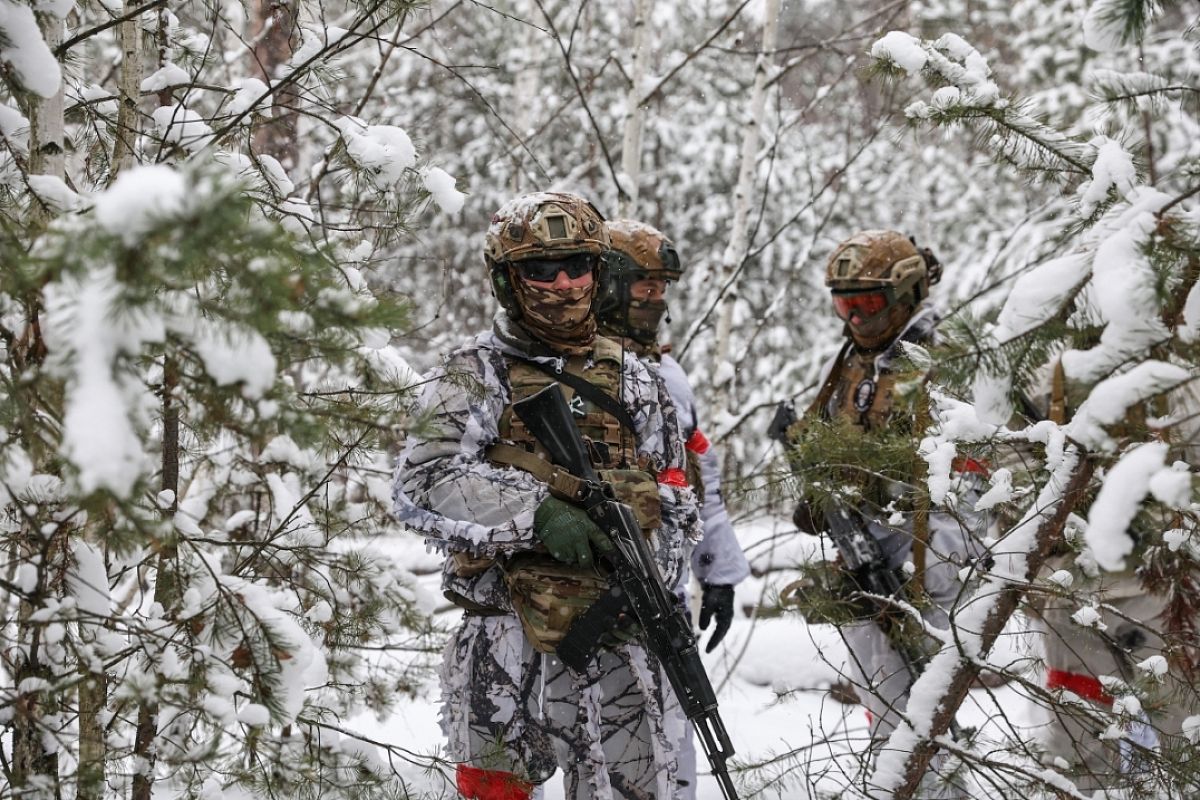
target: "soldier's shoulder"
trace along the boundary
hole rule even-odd
[[[458,347],[447,353],[443,360],[444,369],[468,369],[482,373],[488,371],[502,371],[505,359],[500,343],[492,332],[484,332],[473,337]]]
[[[670,355],[664,353],[658,363],[660,370],[664,377],[672,379],[678,379],[687,382],[689,378],[682,366]]]
[[[631,354],[623,345],[621,341],[603,335],[597,334],[593,343],[592,354],[592,359],[596,362],[609,361],[619,364]]]

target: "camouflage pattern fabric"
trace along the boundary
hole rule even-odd
[[[512,275],[514,291],[522,313],[519,324],[539,339],[552,345],[559,351],[572,354],[583,354],[590,350],[596,333],[596,319],[590,312],[598,284],[594,282],[586,287],[562,291],[546,289],[530,285],[516,275]]]
[[[1165,636],[1168,597],[1146,591],[1135,572],[1101,575],[1099,624],[1088,628],[1071,619],[1079,610],[1077,602],[1051,597],[1039,613],[1037,629],[1043,636],[1048,689],[1052,694],[1079,695],[1080,701],[1042,710],[1045,724],[1041,737],[1048,761],[1060,759],[1079,791],[1089,794],[1096,791],[1149,793],[1150,784],[1137,748],[1166,749],[1179,754],[1192,747],[1182,733],[1184,720],[1200,712],[1200,696],[1170,655]],[[1097,735],[1116,717],[1111,714],[1114,696],[1125,692],[1103,682],[1109,677],[1143,689],[1141,715],[1120,725],[1128,740]],[[1200,785],[1195,777],[1174,773],[1169,788],[1179,796],[1198,796]],[[1167,671],[1151,679],[1136,666],[1153,656],[1166,657]],[[1099,697],[1087,691],[1089,684],[1104,691]]]
[[[750,567],[735,532],[723,499],[720,486],[720,464],[716,450],[705,442],[703,453],[687,448],[688,482],[702,499],[701,508],[703,537],[695,546],[674,587],[674,592],[686,608],[691,609],[690,580],[692,573],[702,583],[736,585],[750,575]],[[647,368],[661,379],[680,417],[682,430],[687,438],[700,431],[700,417],[696,400],[687,375],[677,361],[656,346],[640,348],[639,354]],[[677,746],[679,767],[675,800],[695,800],[697,789],[697,754],[692,727],[682,720]]]
[[[670,688],[643,649],[626,643],[611,651],[602,651],[585,676],[573,673],[552,657],[547,657],[544,702],[547,729],[560,763],[578,762],[575,768],[566,771],[565,796],[568,800],[588,800],[611,797],[644,800],[670,800],[676,791],[677,747],[687,723]],[[588,751],[590,757],[578,763],[580,752]],[[605,771],[595,767],[600,763],[609,765]]]
[[[608,589],[608,581],[594,568],[585,568],[565,564],[547,555],[531,554],[516,557],[504,566],[506,579],[514,609],[522,623],[525,634],[536,651],[553,654],[575,619],[585,612]]]
[[[635,464],[644,469],[649,464],[640,464],[636,451],[633,432],[625,428],[620,421],[566,384],[560,384],[565,397],[572,408],[577,427],[592,449],[593,466],[598,470],[630,467]],[[599,390],[615,400],[620,397],[624,355],[618,343],[598,335],[588,353],[566,358],[562,370],[576,377],[583,378]],[[554,376],[523,360],[510,359],[508,369],[510,395],[513,403],[531,396],[555,381]],[[499,434],[502,439],[518,444],[543,458],[549,458],[547,453],[513,412],[511,404],[502,414],[499,424]]]
[[[731,520],[725,505],[721,488],[721,466],[716,447],[707,446],[701,454],[689,450],[689,455],[698,456],[703,492],[701,507],[703,536],[692,552],[690,563],[691,570],[700,582],[716,584],[736,585],[750,575],[750,566],[739,543]],[[646,365],[661,378],[680,417],[682,430],[688,435],[700,429],[701,416],[687,375],[682,368],[669,354],[661,354],[642,360]],[[677,586],[677,592],[684,589],[690,576],[685,569]]]
[[[822,376],[822,385],[831,379],[835,382],[830,393],[824,409],[824,416],[829,419],[844,419],[867,431],[881,429],[894,422],[891,418],[894,401],[895,377],[891,370],[896,360],[901,354],[898,342],[905,341],[918,343],[930,339],[934,328],[940,320],[940,315],[936,309],[928,305],[921,305],[889,348],[877,353],[865,353],[855,348],[846,353],[836,376],[831,375],[833,364],[828,364]]]
[[[611,485],[617,500],[631,507],[643,532],[648,535],[662,526],[662,504],[657,483],[653,475],[641,470],[626,469],[600,470],[600,478]]]
[[[486,769],[503,769],[535,783],[545,782],[556,765],[564,771],[568,787],[586,787],[578,797],[617,798],[669,797],[675,773],[675,755],[667,731],[678,724],[660,669],[638,645],[623,645],[607,653],[587,676],[563,675],[556,658],[536,652],[523,630],[499,564],[472,574],[460,574],[448,556],[442,589],[493,610],[493,616],[467,615],[447,646],[442,674],[442,720],[450,758]],[[548,493],[546,486],[524,471],[487,462],[484,449],[499,440],[498,421],[510,401],[506,359],[526,356],[522,332],[501,315],[493,332],[482,334],[448,357],[444,367],[432,373],[421,400],[431,419],[424,438],[410,438],[399,459],[394,494],[396,516],[449,556],[460,553],[504,559],[537,549],[533,513]],[[633,356],[625,358],[621,396],[636,425],[637,451],[655,471],[684,466],[677,420],[658,383]],[[684,542],[698,537],[698,508],[691,489],[659,485],[663,524],[650,539],[659,567],[668,583],[677,579],[684,556]],[[583,720],[585,724],[568,728],[553,720]],[[557,359],[545,358],[547,364],[561,366]]]
[[[964,595],[959,573],[962,565],[984,553],[983,543],[990,521],[988,515],[974,510],[982,482],[977,474],[963,473],[953,481],[951,491],[959,500],[952,513],[934,511],[928,517],[928,540],[922,584],[931,604],[921,610],[928,625],[946,630],[949,626],[949,614]],[[893,410],[890,372],[900,353],[900,341],[928,342],[940,315],[930,305],[922,305],[888,347],[879,353],[864,354],[852,349],[836,375],[832,359],[822,373],[822,392],[830,380],[838,381],[823,408],[811,410],[830,419],[847,419],[868,432],[897,424],[913,424]],[[883,630],[872,620],[839,627],[850,653],[851,675],[858,696],[869,713],[872,747],[879,748],[886,742],[907,706],[909,688],[915,679]],[[913,558],[913,522],[910,514],[896,525],[875,520],[869,507],[863,507],[869,532],[878,541],[890,567],[897,570]],[[944,752],[934,758],[917,796],[930,800],[947,800],[967,797],[965,790],[949,776],[941,774],[950,762]],[[861,390],[865,379],[874,384],[869,395]]]

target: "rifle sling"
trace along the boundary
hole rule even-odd
[[[803,416],[808,417],[815,413],[821,418],[826,418],[825,408],[839,380],[846,356],[852,345],[852,340],[847,339],[838,353],[829,374],[812,403],[806,409]]]
[[[588,490],[586,482],[522,447],[499,442],[487,447],[484,452],[489,461],[497,465],[514,467],[530,474],[547,485],[552,495],[564,500],[577,503],[582,501]]]

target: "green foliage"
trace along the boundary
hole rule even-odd
[[[962,125],[972,132],[976,146],[997,161],[1027,171],[1033,176],[1064,183],[1089,175],[1094,155],[1085,144],[1040,121],[1033,108],[1012,101],[1001,106],[982,106],[963,104],[952,104],[932,110],[921,122],[940,126]]]
[[[781,605],[800,614],[808,624],[848,625],[871,619],[870,605],[854,597],[857,587],[839,563],[827,561],[815,561],[801,565],[796,571],[799,577],[791,584],[784,588]]]
[[[1065,343],[1073,347],[1084,347],[1094,343],[1095,331],[1088,329],[1081,329],[1061,318],[1053,319],[1039,327],[1035,335],[1024,336],[1002,344],[980,337],[985,325],[978,318],[964,311],[944,321],[939,330],[939,344],[933,351],[938,368],[937,383],[956,395],[968,395],[977,372],[1012,376],[1014,406],[1022,413],[1028,415],[1026,400],[1036,401],[1044,391],[1046,365],[1059,354]]]
[[[918,438],[912,429],[901,422],[886,429],[868,432],[846,420],[831,422],[817,420],[803,421],[792,428],[788,456],[802,499],[821,509],[833,502],[850,497],[859,498],[878,508],[886,506],[912,486],[913,477],[921,461],[917,453]]]
[[[1166,7],[1178,4],[1170,0],[1098,0],[1096,5],[1097,17],[1104,24],[1120,30],[1122,44],[1131,44],[1139,42],[1144,36],[1151,19]]]
[[[60,546],[88,546],[119,564],[112,579],[147,580],[155,603],[116,625],[104,617],[86,616],[54,664],[94,663],[112,637],[134,643],[132,673],[110,689],[119,704],[111,725],[132,728],[147,708],[184,708],[167,726],[173,745],[159,748],[159,760],[176,774],[177,785],[201,786],[216,772],[273,793],[313,781],[390,795],[390,775],[333,752],[306,763],[299,743],[267,733],[274,726],[295,725],[300,710],[330,709],[339,716],[368,704],[380,712],[396,700],[395,686],[412,685],[416,675],[374,662],[373,653],[386,641],[418,653],[430,651],[434,629],[419,607],[414,577],[361,541],[391,531],[387,450],[408,418],[412,377],[386,356],[388,337],[408,324],[409,308],[393,296],[375,296],[360,268],[265,217],[243,184],[203,171],[184,171],[180,191],[150,213],[134,213],[122,226],[95,212],[57,219],[27,254],[18,251],[0,275],[0,313],[5,341],[0,371],[0,486],[35,505],[9,506],[0,533],[11,552],[21,552],[26,534],[56,520]],[[87,490],[86,474],[98,465],[78,462],[71,438],[87,435],[70,417],[98,386],[107,393],[93,411],[97,425],[125,419],[143,454],[129,492],[105,482]],[[53,551],[39,555],[38,581],[20,600],[36,609],[56,593],[49,576],[63,556]],[[265,724],[235,725],[234,709],[249,703],[262,705],[271,719]],[[297,767],[255,768],[276,746],[293,751]],[[304,674],[322,663],[328,688],[310,694]],[[164,500],[157,491],[177,468],[179,477]],[[178,439],[163,426],[177,414]],[[102,345],[71,330],[93,330]],[[115,749],[108,758],[125,758],[131,751]],[[196,705],[201,696],[222,701]]]

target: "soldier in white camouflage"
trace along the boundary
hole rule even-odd
[[[703,538],[693,549],[674,590],[683,603],[690,605],[690,574],[695,573],[701,588],[700,629],[714,628],[705,648],[710,653],[726,635],[734,617],[734,587],[750,574],[750,567],[738,542],[720,490],[720,460],[702,430],[697,402],[684,369],[659,343],[660,326],[667,313],[666,291],[682,277],[682,266],[674,243],[656,228],[634,220],[609,221],[611,249],[607,257],[597,310],[601,334],[617,339],[640,357],[648,369],[663,380],[682,425],[688,464],[686,475],[676,476],[678,480],[686,479],[702,499]],[[680,742],[679,800],[693,800],[696,796],[696,754],[690,725]]]
[[[397,466],[395,514],[447,555],[443,593],[464,610],[463,620],[446,648],[442,679],[442,722],[461,795],[478,800],[524,800],[560,767],[570,800],[670,798],[674,789],[680,717],[668,708],[674,700],[657,664],[636,641],[636,630],[616,631],[584,675],[569,671],[552,653],[571,623],[606,587],[594,555],[612,546],[583,511],[549,492],[555,477],[543,451],[513,413],[511,404],[556,381],[564,389],[597,469],[635,509],[667,583],[676,580],[684,561],[685,543],[699,536],[698,506],[690,487],[676,485],[671,477],[685,466],[677,420],[657,380],[618,344],[595,333],[596,270],[610,242],[604,220],[590,203],[570,193],[538,193],[513,200],[496,213],[486,235],[485,260],[493,291],[502,306],[493,328],[450,355],[425,388],[421,404],[431,416],[430,431],[407,442]]]
[[[920,251],[910,239],[897,231],[869,230],[854,235],[836,248],[825,268],[834,311],[845,326],[846,341],[838,354],[825,365],[817,397],[787,434],[790,440],[804,435],[807,425],[845,426],[845,434],[862,438],[862,448],[872,448],[872,438],[886,436],[889,431],[916,431],[921,423],[914,413],[900,405],[898,368],[906,343],[927,346],[932,343],[939,314],[928,300],[930,287],[940,276],[940,265],[929,250]],[[972,508],[988,468],[975,458],[959,457],[953,465],[953,493],[962,499],[952,513],[914,507],[908,485],[920,479],[920,475],[903,475],[903,480],[871,481],[872,490],[862,492],[863,502],[851,510],[878,543],[890,569],[913,573],[905,593],[919,600],[927,624],[947,629],[948,615],[964,589],[959,577],[961,566],[980,556],[989,519]],[[896,642],[869,613],[859,620],[839,627],[849,649],[854,692],[866,707],[873,749],[886,741],[906,708],[909,688],[916,679]],[[920,797],[963,797],[955,782],[931,773]],[[821,533],[827,526],[807,503],[800,503],[794,518],[798,528],[809,533]],[[847,601],[858,588],[848,582],[827,588],[850,595],[829,599]],[[945,759],[937,759],[933,771],[940,770]]]

